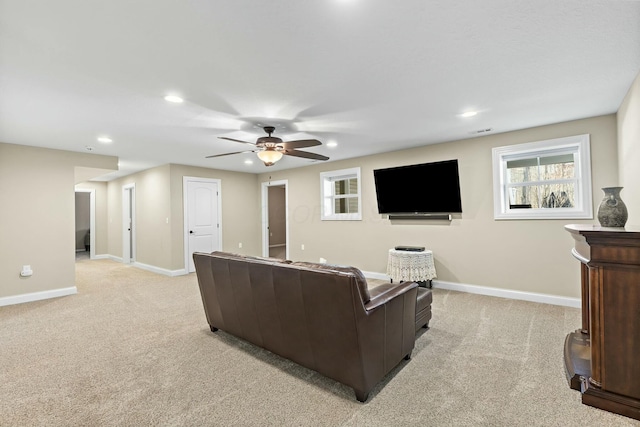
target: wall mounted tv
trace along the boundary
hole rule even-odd
[[[432,214],[462,213],[459,178],[458,160],[451,160],[374,170],[374,176],[378,208],[379,214],[425,215]]]

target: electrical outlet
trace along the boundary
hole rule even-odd
[[[20,276],[23,277],[30,277],[33,273],[33,272],[30,265],[23,265],[22,270],[20,273]]]
[[[305,250],[305,245],[303,244],[301,244],[301,250]]]
[[[240,242],[238,246],[240,248],[244,247],[243,246],[241,242]]]

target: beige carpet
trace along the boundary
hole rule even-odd
[[[432,328],[419,334],[412,359],[395,370],[373,391],[367,404],[357,402],[351,389],[222,332],[212,334],[206,323],[195,275],[169,278],[106,260],[94,261],[82,260],[77,263],[78,295],[0,308],[0,426],[12,426],[384,426],[640,426],[639,422],[580,404],[580,394],[568,388],[562,365],[563,336],[580,325],[579,310],[434,289]]]

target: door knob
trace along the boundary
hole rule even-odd
[[[191,234],[195,234],[193,230],[190,230],[189,233]]]

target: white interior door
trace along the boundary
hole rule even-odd
[[[195,268],[192,256],[194,252],[202,252],[209,253],[220,249],[221,245],[221,239],[219,215],[219,180],[200,180],[192,178],[190,179],[185,179],[186,209],[185,215],[186,229],[186,259],[187,272],[194,272]]]

